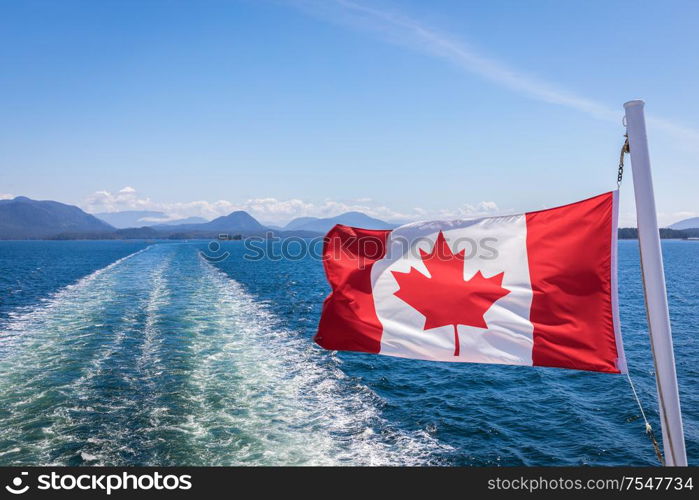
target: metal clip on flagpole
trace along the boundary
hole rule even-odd
[[[671,332],[660,241],[650,166],[644,111],[644,101],[635,99],[624,104],[633,178],[641,261],[650,337],[655,367],[665,459],[666,464],[672,466],[686,466],[687,462]]]

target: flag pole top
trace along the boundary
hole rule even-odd
[[[627,102],[623,105],[625,109],[629,109],[630,108],[639,106],[643,107],[645,104],[644,100],[639,99],[637,100],[632,100]]]

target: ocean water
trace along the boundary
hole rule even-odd
[[[623,376],[544,368],[424,362],[364,354],[326,352],[311,343],[322,301],[328,291],[320,262],[311,258],[245,260],[243,242],[224,242],[218,248],[205,242],[30,242],[0,242],[0,465],[308,465],[654,465],[656,461],[628,383]],[[699,346],[695,329],[699,321],[699,241],[663,241],[663,245],[689,461],[699,465]],[[624,340],[631,373],[648,416],[659,434],[656,395],[647,333],[636,241],[619,242],[620,307]]]

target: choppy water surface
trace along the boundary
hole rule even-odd
[[[655,464],[628,382],[620,376],[541,368],[431,363],[352,353],[329,353],[310,342],[327,288],[320,264],[312,259],[250,261],[242,259],[242,242],[225,242],[219,252],[230,251],[230,258],[214,264],[200,257],[208,242],[129,243],[125,242],[0,242],[0,464],[134,465],[393,464],[478,465]],[[699,453],[698,347],[695,334],[699,313],[697,289],[699,242],[663,242],[690,463],[696,464]],[[636,242],[621,242],[619,256],[622,323],[631,372],[652,423],[658,426],[652,367],[645,324]]]

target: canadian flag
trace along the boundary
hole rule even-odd
[[[315,341],[325,349],[364,352],[428,360],[544,366],[624,374],[626,367],[619,324],[616,275],[617,191],[560,207],[515,215],[448,221],[418,222],[390,230],[369,230],[337,225],[327,234],[323,254],[325,269],[332,291],[325,301]]]

